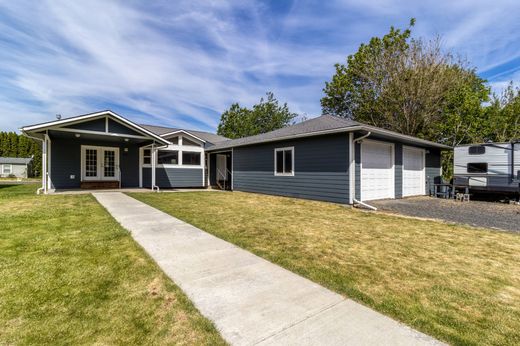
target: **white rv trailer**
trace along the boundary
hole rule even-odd
[[[468,187],[471,192],[520,193],[520,140],[516,140],[508,143],[491,143],[464,145],[455,147],[454,152],[454,183],[455,187]]]

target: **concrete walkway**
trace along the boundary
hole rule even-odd
[[[214,322],[221,334],[230,344],[239,345],[394,345],[435,345],[440,343],[433,339],[368,308],[344,297],[201,230],[119,192],[93,193],[97,199],[151,256],[171,279],[187,294],[202,314]]]

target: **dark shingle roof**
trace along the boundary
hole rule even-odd
[[[321,116],[290,126],[262,134],[221,142],[206,148],[211,151],[235,147],[262,143],[298,137],[304,137],[334,132],[363,131],[370,132],[384,138],[395,139],[402,141],[404,143],[410,143],[430,147],[434,147],[446,149],[451,149],[451,147],[414,137],[372,126],[336,116],[328,115],[321,115]]]
[[[139,125],[154,133],[161,136],[165,134],[177,131],[184,131],[189,133],[211,144],[215,144],[221,142],[229,140],[228,138],[211,133],[202,131],[192,130],[188,130],[184,129],[167,127],[151,125],[147,125],[142,124]]]
[[[358,126],[363,125],[357,122],[335,116],[327,115],[323,115],[296,124],[262,134],[222,142],[208,148],[210,150],[227,148],[246,145],[255,144],[278,139],[318,132],[341,129],[354,126]]]
[[[25,158],[7,157],[0,157],[0,164],[28,164],[34,159],[30,158]]]

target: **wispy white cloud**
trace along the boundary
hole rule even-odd
[[[499,68],[517,54],[519,46],[515,33],[520,29],[516,14],[520,8],[516,3],[495,2],[491,9],[487,2],[469,1],[339,1],[323,2],[299,0],[290,2],[222,1],[162,1],[145,5],[133,2],[91,0],[83,2],[57,1],[28,2],[24,1],[0,1],[0,129],[14,129],[27,124],[53,119],[56,112],[66,116],[108,108],[118,111],[136,121],[210,130],[218,123],[219,113],[235,101],[250,106],[268,91],[273,91],[282,102],[287,102],[294,112],[319,115],[321,90],[334,71],[333,64],[341,61],[371,36],[384,34],[390,25],[405,27],[412,16],[418,18],[415,34],[425,36],[442,35],[447,47],[465,56],[481,69]],[[500,83],[508,78],[520,78],[513,70],[493,82]]]

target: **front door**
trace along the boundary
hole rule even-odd
[[[106,181],[119,181],[119,148],[112,147],[82,146],[82,180],[99,181],[101,180]]]

